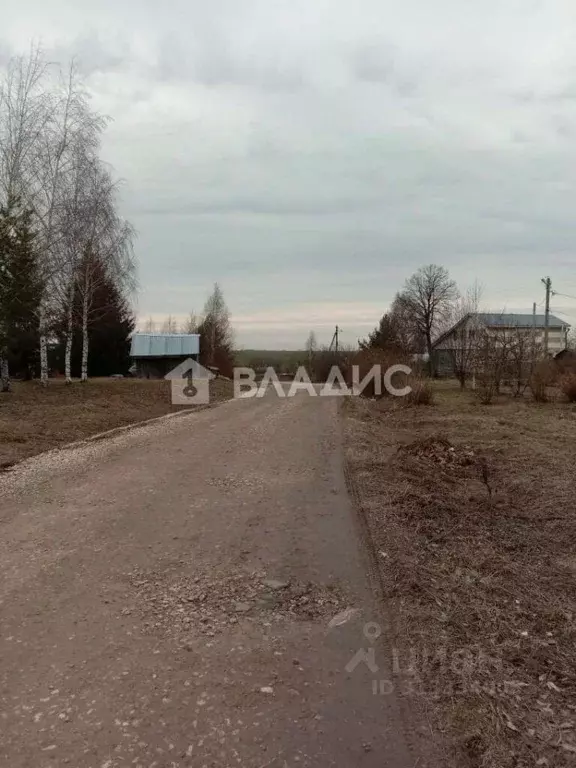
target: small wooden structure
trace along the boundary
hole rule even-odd
[[[198,360],[200,348],[200,338],[198,334],[172,334],[150,333],[137,333],[132,336],[131,349],[132,366],[130,371],[139,378],[163,378],[178,365],[189,358]]]

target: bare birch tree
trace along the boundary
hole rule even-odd
[[[47,66],[39,47],[32,47],[28,56],[17,57],[10,60],[4,78],[0,80],[0,187],[0,205],[8,205],[14,200],[25,201],[26,206],[31,207],[28,195],[30,187],[31,168],[38,143],[48,123],[51,112],[50,100],[43,86],[47,75]],[[9,380],[8,363],[5,353],[1,359],[3,386],[7,388]]]
[[[233,348],[234,340],[230,320],[230,314],[220,286],[216,283],[204,306],[203,318],[198,330],[201,338],[200,349],[200,361],[203,365],[217,367],[226,375],[231,375],[234,361],[234,353]]]
[[[106,307],[93,307],[93,299],[97,290],[111,280],[123,292],[129,292],[133,277],[133,263],[132,254],[133,230],[129,224],[125,224],[114,233],[109,233],[104,240],[94,244],[94,249],[86,251],[79,273],[78,288],[81,299],[81,325],[82,335],[81,380],[86,381],[88,377],[89,343],[89,328],[91,323],[98,319],[107,311]]]
[[[47,339],[51,317],[65,315],[65,369],[67,381],[71,380],[71,350],[73,325],[78,319],[73,316],[76,296],[80,294],[82,308],[80,322],[83,330],[82,377],[86,379],[89,347],[88,328],[93,314],[92,297],[100,282],[111,279],[120,289],[130,290],[134,282],[133,229],[118,215],[116,197],[117,185],[99,158],[100,138],[107,121],[90,108],[88,94],[74,61],[66,71],[46,61],[39,47],[34,47],[28,55],[11,59],[5,76],[0,78],[0,204],[14,197],[20,198],[32,217],[42,290],[37,313],[39,337],[41,380],[46,384],[48,377]]]
[[[63,215],[66,199],[75,186],[71,181],[77,168],[78,147],[82,146],[84,153],[97,153],[100,133],[106,122],[90,110],[87,96],[74,61],[65,74],[57,67],[46,62],[40,49],[33,48],[28,57],[18,57],[11,61],[0,91],[2,104],[0,126],[0,187],[6,195],[14,193],[21,197],[33,215],[40,266],[45,290],[38,307],[41,380],[45,384],[48,378],[47,341],[49,313],[57,306],[63,273],[72,274],[73,266],[65,265],[69,252],[64,243],[66,230]]]
[[[66,73],[57,72],[57,87],[52,98],[53,107],[46,128],[42,133],[34,158],[32,202],[37,216],[39,233],[42,245],[42,257],[45,282],[47,289],[39,311],[41,379],[45,384],[48,376],[46,337],[48,330],[46,320],[48,309],[58,305],[58,286],[64,273],[65,283],[72,284],[78,250],[66,248],[69,218],[63,215],[71,197],[76,197],[79,189],[78,178],[82,179],[99,148],[99,138],[106,121],[90,110],[87,95],[74,61]]]
[[[135,286],[135,267],[133,255],[133,242],[135,233],[131,225],[120,217],[117,211],[116,196],[118,184],[113,182],[108,171],[101,166],[96,166],[92,173],[92,198],[86,213],[90,223],[88,236],[85,241],[78,276],[77,285],[81,300],[82,356],[81,369],[81,381],[88,379],[89,325],[95,318],[94,312],[102,312],[102,308],[95,310],[92,305],[94,294],[109,279],[123,292],[130,292]]]
[[[74,150],[75,160],[62,205],[61,221],[63,234],[61,243],[54,256],[54,261],[58,268],[53,284],[55,293],[55,297],[65,314],[65,374],[67,383],[71,381],[71,353],[75,318],[74,313],[75,296],[79,288],[79,273],[86,269],[87,254],[92,253],[100,237],[104,237],[106,227],[103,223],[103,213],[107,206],[113,208],[115,202],[109,198],[114,192],[114,183],[93,151],[94,147],[85,141],[86,137],[80,133]]]
[[[27,201],[33,157],[39,141],[48,124],[52,111],[51,100],[45,89],[48,66],[39,47],[32,47],[28,56],[15,57],[9,61],[4,77],[0,82],[0,189],[5,203],[16,198]]]

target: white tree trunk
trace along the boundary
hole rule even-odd
[[[72,384],[71,369],[71,361],[72,339],[72,331],[69,327],[66,332],[65,353],[65,380],[66,384]]]
[[[71,371],[71,356],[73,336],[73,312],[74,290],[74,283],[72,283],[69,293],[67,312],[66,339],[65,344],[65,378],[66,384],[70,384],[72,382]]]
[[[46,326],[46,310],[43,302],[41,302],[39,309],[39,324],[40,346],[40,378],[43,386],[47,386],[48,382],[48,362],[47,349]]]
[[[82,352],[81,375],[81,381],[86,381],[88,378],[88,359],[89,347],[88,324],[88,296],[86,290],[83,299],[82,324]]]
[[[0,390],[2,392],[10,392],[10,383],[9,366],[7,358],[4,356],[0,356],[0,379],[1,383]]]

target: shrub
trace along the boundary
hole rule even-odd
[[[346,381],[347,375],[350,365],[350,353],[346,351],[340,351],[338,352],[325,349],[315,352],[313,357],[311,374],[315,382],[326,382],[333,367],[338,367]]]
[[[570,402],[576,402],[576,373],[567,373],[561,377],[559,384],[561,390]]]
[[[555,364],[558,371],[559,376],[562,376],[566,374],[576,374],[576,353],[571,353],[564,358],[560,360],[555,360]]]
[[[379,365],[381,370],[382,379],[379,386],[380,394],[376,390],[376,382],[371,378],[362,392],[362,396],[371,398],[378,397],[387,397],[389,394],[384,385],[383,378],[385,373],[390,366],[402,363],[406,365],[406,360],[398,352],[373,349],[367,349],[358,351],[352,360],[352,364],[358,367],[358,377],[360,382],[367,376],[374,365]],[[352,384],[352,374],[348,371],[347,380],[348,385]]]
[[[488,367],[486,367],[478,372],[475,384],[475,394],[482,405],[490,405],[496,396],[498,387],[492,370]]]
[[[429,381],[426,379],[418,378],[408,381],[412,389],[406,398],[407,402],[411,405],[434,405],[434,393]]]
[[[557,377],[557,370],[552,360],[541,360],[535,366],[530,377],[529,386],[533,397],[536,402],[548,402],[548,395],[547,388],[554,384]]]

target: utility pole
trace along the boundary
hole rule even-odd
[[[542,278],[542,282],[546,287],[545,317],[544,349],[545,356],[548,354],[549,334],[550,305],[551,285],[552,286],[550,277],[545,277],[547,278]]]
[[[337,354],[338,352],[339,333],[341,330],[338,325],[336,325],[335,332],[329,347],[329,351],[332,351],[333,347],[335,351]]]
[[[536,302],[533,302],[532,321],[532,363],[533,365],[535,360],[536,354],[536,312],[537,306]]]

